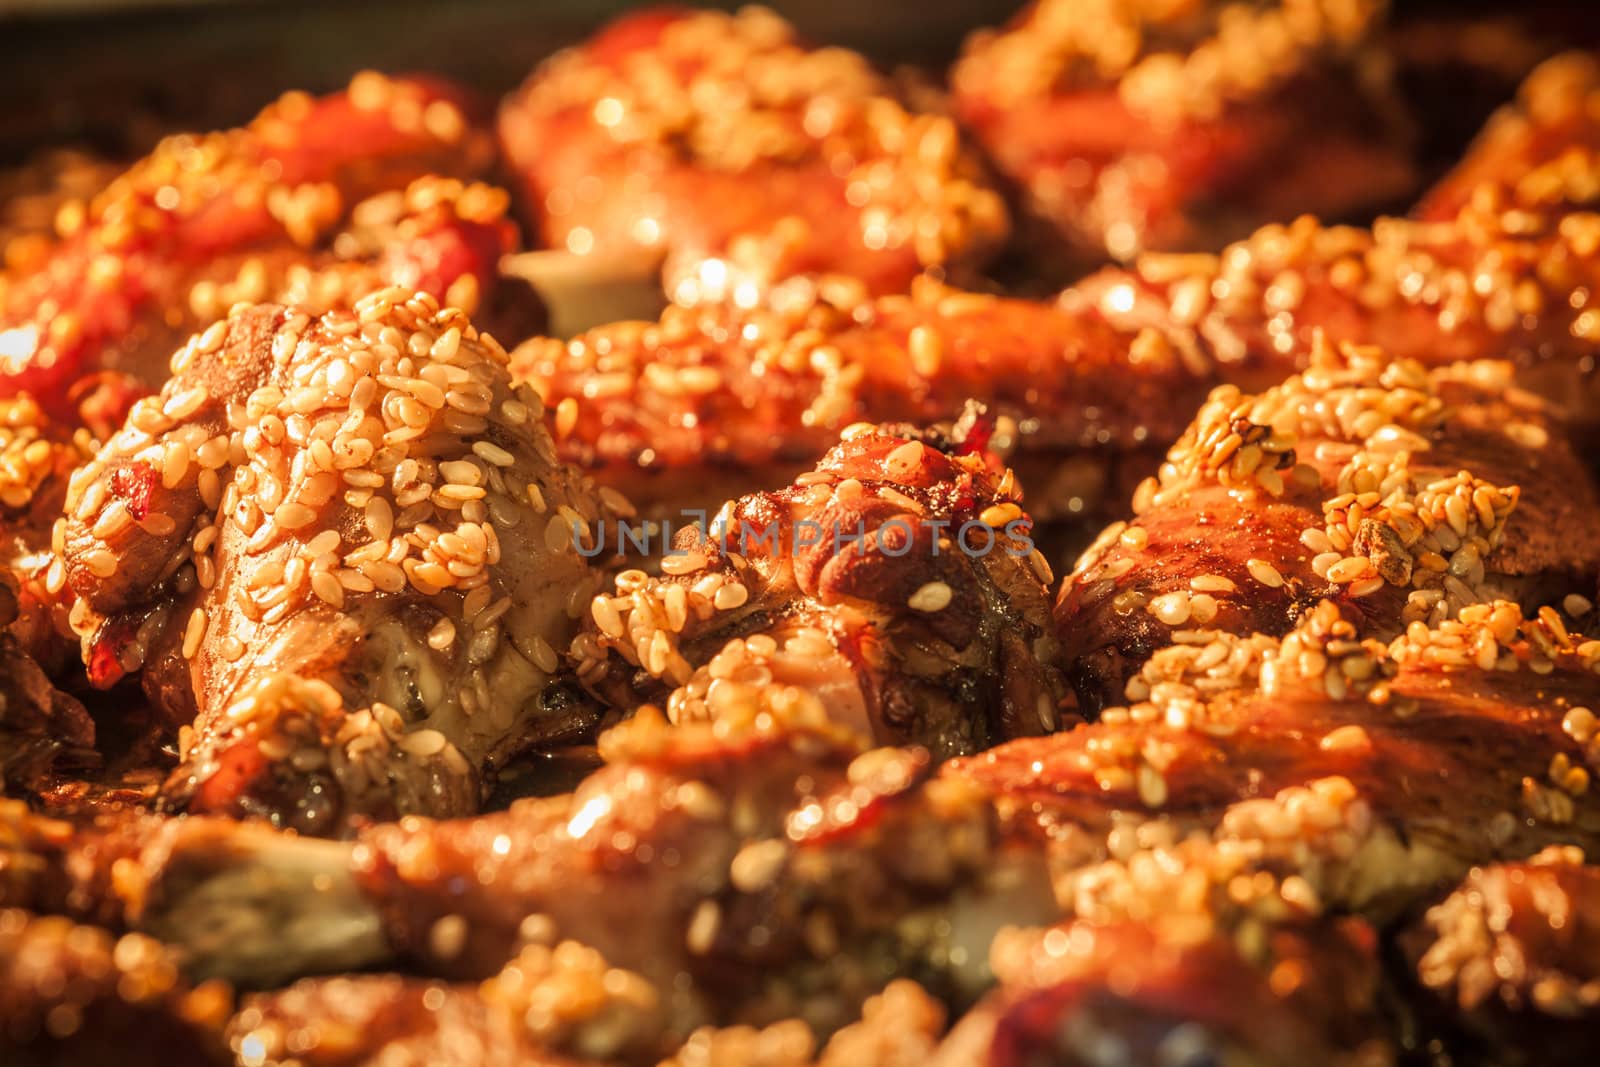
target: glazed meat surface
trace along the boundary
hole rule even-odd
[[[704,530],[684,529],[655,579],[636,569],[619,575],[613,592],[597,597],[572,651],[580,682],[623,714],[645,701],[662,702],[678,724],[718,715],[718,708],[760,702],[762,689],[793,687],[816,694],[839,725],[880,744],[918,744],[938,757],[978,750],[1005,738],[1054,730],[1063,693],[1048,618],[1049,567],[1031,540],[1032,524],[1015,500],[1015,477],[982,452],[993,424],[974,411],[948,434],[861,425],[789,488],[732,500]]]
[[[955,107],[1003,172],[1021,188],[1028,217],[1064,245],[1053,256],[1080,263],[1112,258],[1126,260],[1145,250],[1212,250],[1267,221],[1309,212],[1336,217],[1377,208],[1410,194],[1414,180],[1404,110],[1373,47],[1387,4],[1370,0],[1153,4],[1137,0],[1039,0],[1002,30],[975,33],[950,75]]]
[[[569,342],[540,338],[515,349],[514,373],[534,384],[556,412],[560,453],[636,498],[639,505],[716,506],[810,467],[845,428],[860,420],[928,423],[958,418],[967,398],[980,398],[1005,425],[994,445],[1012,452],[1042,517],[1056,517],[1089,509],[1121,488],[1102,455],[1132,454],[1129,469],[1139,472],[1155,458],[1154,442],[1176,436],[1210,379],[1192,368],[1154,331],[1121,333],[1093,309],[1065,315],[1046,305],[956,290],[923,277],[908,294],[861,302],[858,293],[834,294],[802,282],[761,307],[742,308],[734,302],[669,309],[658,324],[622,323],[596,329]]]
[[[1109,526],[1065,579],[1057,600],[1056,618],[1080,707],[1086,714],[1114,702],[1151,653],[1191,627],[1283,635],[1310,605],[1329,597],[1360,621],[1362,635],[1390,641],[1412,622],[1454,619],[1464,606],[1498,598],[1516,599],[1531,613],[1593,583],[1600,561],[1593,517],[1600,498],[1561,426],[1538,399],[1515,388],[1507,364],[1460,364],[1431,371],[1368,349],[1336,354],[1324,346],[1308,370],[1258,395],[1220,386],[1155,476],[1134,494],[1132,519]]]
[[[1580,144],[1549,160],[1484,176],[1471,199],[1447,222],[1382,219],[1369,229],[1324,225],[1308,217],[1264,227],[1218,254],[1144,255],[1129,268],[1101,271],[1046,304],[971,293],[919,278],[910,295],[874,298],[836,279],[800,279],[746,300],[736,284],[722,300],[668,309],[657,323],[614,323],[567,341],[539,338],[516,349],[512,365],[555,407],[561,453],[658,512],[664,503],[708,507],[804,468],[844,427],[859,421],[954,419],[966,398],[977,398],[1008,421],[997,443],[1019,474],[1034,517],[1042,522],[1107,513],[1122,489],[1156,466],[1161,444],[1174,439],[1210,387],[1222,381],[1262,390],[1302,363],[1319,330],[1331,340],[1371,344],[1431,366],[1479,358],[1515,358],[1524,386],[1554,399],[1588,431],[1600,402],[1591,356],[1598,319],[1587,303],[1600,286],[1600,259],[1591,229],[1600,161]],[[1534,86],[1577,59],[1568,56],[1532,76]]]
[[[297,307],[244,307],[192,339],[173,358],[173,376],[159,395],[136,403],[126,424],[73,480],[62,535],[66,582],[78,598],[73,617],[93,683],[103,686],[142,668],[145,689],[179,735],[184,764],[169,783],[168,803],[194,810],[261,814],[311,832],[336,832],[347,815],[476,811],[493,763],[520,745],[574,728],[567,707],[550,684],[579,606],[595,587],[572,527],[611,513],[596,491],[556,460],[538,396],[509,382],[503,350],[456,308],[443,309],[427,294],[391,288],[319,318]]]
[[[1431,1009],[1476,1040],[1500,1051],[1507,1063],[1581,1062],[1587,1054],[1588,1035],[1599,1000],[1600,870],[1585,864],[1582,848],[1552,847],[1523,862],[1498,864],[1473,870],[1460,885],[1401,936],[1418,985],[1436,998]],[[1582,731],[1593,730],[1593,716],[1575,716]]]
[[[862,57],[840,48],[808,48],[782,19],[761,8],[745,8],[738,13],[649,11],[622,18],[586,43],[552,57],[501,107],[499,133],[505,156],[517,173],[524,207],[545,245],[605,265],[634,264],[646,274],[665,252],[691,260],[742,245],[748,261],[761,263],[770,280],[812,271],[840,272],[859,279],[873,292],[901,292],[920,269],[937,266],[969,272],[994,252],[1009,230],[1003,200],[985,183],[950,117],[911,111]]]
[[[1600,267],[1600,64],[1573,53],[1540,66],[1455,170],[1408,216],[1352,228],[1291,215],[1362,210],[1412,185],[1406,117],[1388,81],[1380,1],[1039,0],[1007,28],[973,38],[952,76],[953,110],[1014,184],[1028,221],[1001,266],[1042,272],[1119,259],[1047,301],[994,293],[978,275],[1009,235],[1003,200],[936,96],[841,49],[815,48],[770,12],[644,12],[542,65],[499,111],[500,162],[462,94],[434,81],[363,74],[329,98],[289,94],[240,131],[173,138],[118,178],[70,161],[54,179],[0,176],[0,242],[0,794],[0,1063],[211,1062],[243,1066],[1010,1067],[1588,1064],[1600,991],[1594,773],[1600,772],[1600,391],[1594,371]],[[659,318],[529,341],[538,311],[507,278],[535,262],[600,290],[611,272],[661,280],[673,303]],[[1104,532],[1057,583],[1062,538],[1087,518]],[[514,258],[513,194],[544,249]]]
[[[123,371],[153,387],[162,383],[167,358],[183,337],[228,309],[214,306],[232,286],[242,290],[232,300],[264,300],[274,296],[273,275],[320,252],[359,202],[430,174],[469,179],[489,164],[488,139],[470,129],[459,92],[432,82],[390,79],[371,72],[358,75],[347,90],[324,98],[288,93],[241,129],[204,135],[174,135],[76,210],[67,210],[57,222],[58,241],[0,279],[0,321],[5,391],[29,390],[51,402],[77,379],[100,370]]]
[[[1014,499],[1015,475],[995,467],[981,448],[993,425],[975,410],[947,434],[890,426],[857,428],[789,488],[731,501],[704,530],[682,530],[658,577],[624,570],[612,592],[597,596],[572,652],[579,680],[621,713],[655,700],[679,723],[717,715],[719,705],[752,701],[767,686],[804,688],[818,696],[838,725],[883,744],[919,744],[938,757],[981,749],[1001,739],[1055,729],[1062,690],[1048,617],[1050,567],[1032,541],[1032,522]]]

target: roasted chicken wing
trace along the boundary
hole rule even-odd
[[[462,313],[418,292],[390,288],[320,318],[295,306],[242,307],[180,348],[161,394],[136,403],[124,428],[73,478],[62,534],[64,580],[77,597],[72,619],[96,686],[142,669],[145,689],[179,735],[183,765],[168,785],[168,803],[192,810],[261,814],[305,830],[335,833],[349,815],[458,814],[476,810],[496,762],[522,745],[574,731],[583,721],[553,678],[581,607],[595,588],[578,528],[614,513],[602,495],[556,459],[539,398],[509,380],[503,350]]]
[[[951,75],[956,109],[1000,167],[1022,189],[1027,217],[1041,219],[1078,263],[1111,257],[1126,260],[1144,250],[1216,249],[1265,222],[1307,212],[1339,217],[1383,206],[1409,194],[1414,183],[1404,106],[1388,82],[1386,64],[1373,48],[1386,6],[1383,0],[1258,0],[1247,3],[1128,0],[1038,0],[1002,30],[975,33]]]
[[[995,252],[1009,230],[1005,210],[948,115],[916,113],[861,56],[840,48],[813,48],[800,42],[790,26],[770,11],[749,6],[735,14],[657,10],[626,16],[586,43],[550,58],[502,106],[498,131],[505,154],[518,176],[524,207],[546,247],[570,253],[598,273],[629,269],[652,279],[663,255],[690,260],[733,249],[772,280],[810,271],[839,272],[861,280],[873,292],[902,292],[917,271],[932,266],[968,274]]]
[[[1005,738],[1054,730],[1063,689],[1055,664],[1057,649],[1047,621],[1049,568],[1030,536],[1033,524],[1015,501],[1015,478],[1009,470],[996,470],[981,448],[993,430],[989,418],[974,411],[947,434],[862,424],[789,488],[742,497],[719,512],[706,529],[686,528],[662,562],[660,578],[633,569],[618,576],[614,592],[597,597],[573,650],[579,680],[622,714],[647,701],[663,702],[675,723],[715,716],[722,706],[759,704],[763,689],[793,687],[816,694],[837,723],[880,744],[920,744],[938,757],[978,750]]]
[[[265,300],[276,295],[273,280],[294,265],[338,255],[328,244],[361,201],[430,174],[469,179],[489,166],[489,138],[469,126],[460,92],[432,81],[389,78],[369,72],[358,75],[346,90],[323,98],[287,93],[244,128],[214,134],[173,136],[86,202],[73,202],[57,219],[58,240],[0,278],[0,391],[30,390],[45,403],[59,403],[73,381],[99,370],[122,371],[154,387],[163,382],[166,359],[184,336],[227,309],[218,300]],[[472,272],[442,256],[434,266],[452,270],[445,287]],[[467,292],[440,291],[434,295],[467,304]],[[467,227],[460,241],[482,243]],[[394,284],[421,284],[392,276]]]

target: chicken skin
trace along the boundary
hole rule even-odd
[[[178,350],[162,393],[135,405],[124,428],[72,479],[62,534],[64,580],[77,598],[72,620],[95,685],[141,670],[146,691],[179,736],[183,765],[168,784],[167,803],[190,810],[259,814],[306,831],[336,833],[350,815],[461,814],[477,810],[495,762],[525,744],[575,729],[574,709],[552,680],[578,611],[596,585],[572,528],[613,513],[601,494],[556,460],[538,396],[509,382],[503,349],[462,314],[417,291],[390,288],[325,316],[277,305],[241,307]]]

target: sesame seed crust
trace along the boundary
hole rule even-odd
[[[1534,611],[1576,575],[1585,585],[1600,568],[1600,546],[1587,523],[1569,526],[1570,517],[1600,508],[1600,496],[1548,406],[1515,388],[1508,364],[1458,364],[1434,370],[1369,349],[1323,345],[1306,371],[1256,395],[1219,386],[1157,473],[1133,494],[1134,519],[1108,527],[1067,576],[1057,601],[1056,619],[1080,699],[1090,708],[1116,699],[1124,683],[1171,633],[1191,627],[1282,635],[1317,599],[1331,598],[1364,622],[1362,634],[1388,642],[1417,620],[1438,626],[1472,604],[1509,598]],[[1207,534],[1215,528],[1231,531],[1222,541]]]
[[[1140,0],[1038,0],[1002,30],[980,30],[969,39],[950,76],[956,110],[1005,173],[1022,186],[1026,213],[1045,225],[1024,229],[1024,240],[1042,246],[1039,232],[1052,232],[1067,248],[1043,248],[1047,259],[1126,260],[1143,251],[1215,248],[1269,219],[1300,209],[1328,215],[1354,214],[1412,193],[1415,180],[1401,102],[1375,44],[1388,5],[1380,0],[1149,3]]]
[[[1531,1026],[1537,1027],[1536,1047],[1552,1055],[1581,1048],[1600,1004],[1600,977],[1584,947],[1594,938],[1593,902],[1600,891],[1600,870],[1586,864],[1582,848],[1552,846],[1523,862],[1500,864],[1475,870],[1444,900],[1411,927],[1402,941],[1416,980],[1442,1010],[1463,1020],[1486,1039],[1513,1042]]]
[[[163,364],[184,333],[227,311],[226,306],[170,326],[167,315],[188,305],[191,287],[199,283],[255,285],[256,272],[270,259],[305,258],[334,235],[356,204],[379,192],[396,189],[425,174],[472,177],[488,166],[491,148],[485,136],[469,129],[457,92],[433,83],[363,72],[342,92],[318,99],[296,91],[284,95],[243,128],[215,133],[173,135],[90,199],[67,204],[56,218],[57,240],[45,256],[45,270],[24,265],[0,277],[0,331],[32,345],[1,368],[6,392],[27,388],[43,399],[64,395],[65,387],[81,375],[102,368],[127,371],[154,385],[163,380]],[[268,300],[270,290],[239,299]]]
[[[896,98],[893,87],[859,56],[840,48],[808,48],[782,19],[764,8],[746,7],[734,14],[647,12],[620,19],[588,42],[548,59],[502,107],[499,132],[506,155],[522,179],[522,194],[547,246],[603,260],[624,260],[666,251],[693,258],[747,244],[775,277],[812,270],[835,270],[857,277],[875,292],[901,291],[921,268],[947,265],[956,271],[982,265],[1009,233],[1006,211],[948,116],[917,113]]]
[[[930,423],[957,418],[969,398],[981,399],[999,419],[991,448],[1009,456],[1027,482],[1036,519],[1090,511],[1120,485],[1117,471],[1139,472],[1155,465],[1157,442],[1176,438],[1213,377],[1210,363],[1193,364],[1171,346],[1140,344],[1141,330],[1120,334],[1094,310],[1064,312],[1049,305],[968,292],[922,277],[908,294],[870,299],[858,289],[833,279],[799,280],[748,307],[734,299],[667,310],[658,323],[621,323],[595,329],[569,341],[537,338],[512,352],[513,372],[536,388],[558,412],[557,439],[562,458],[583,465],[647,509],[660,502],[716,507],[724,499],[793,477],[830,447],[841,432],[862,419]]]
[[[1585,138],[1576,138],[1557,151],[1493,168],[1471,168],[1454,181],[1472,185],[1454,192],[1426,219],[1379,218],[1370,229],[1321,225],[1309,216],[1267,225],[1216,254],[1146,255],[1124,270],[1106,270],[1077,285],[1078,298],[1097,306],[1124,332],[1154,322],[1165,327],[1174,346],[1198,348],[1228,367],[1230,379],[1252,386],[1308,351],[1317,329],[1336,340],[1378,345],[1394,356],[1434,365],[1479,358],[1512,358],[1530,369],[1525,385],[1579,409],[1594,395],[1593,375],[1578,373],[1600,326],[1600,316],[1588,306],[1600,278],[1595,222],[1600,203],[1600,130],[1599,126]],[[1600,72],[1590,66],[1591,96],[1600,101]],[[1534,85],[1546,75],[1543,67],[1529,78]]]
[[[961,443],[971,424],[951,437],[894,427],[860,427],[787,489],[748,496],[726,504],[706,532],[684,529],[656,578],[636,570],[619,574],[612,592],[598,596],[572,650],[580,682],[620,712],[646,700],[663,702],[673,722],[716,721],[737,708],[816,692],[839,726],[882,743],[921,743],[939,756],[977,750],[1002,738],[1056,729],[1061,691],[1046,621],[1049,568],[1028,540],[1031,523],[1006,488],[1015,478]]]
[[[353,311],[314,315],[296,307],[245,307],[196,337],[173,357],[174,375],[160,394],[137,403],[122,430],[72,479],[63,543],[67,581],[80,597],[72,619],[91,666],[111,660],[97,685],[144,668],[147,692],[175,725],[194,724],[181,738],[185,764],[168,785],[168,801],[198,810],[263,809],[302,827],[326,833],[352,812],[472,812],[481,798],[483,767],[505,747],[571,723],[539,723],[537,700],[557,666],[552,651],[570,640],[569,592],[591,581],[576,530],[612,514],[586,480],[558,464],[537,394],[509,382],[503,350],[460,311],[414,290],[386,289],[359,300]],[[572,516],[564,539],[547,541],[545,507]],[[298,790],[325,777],[338,786],[302,796]]]

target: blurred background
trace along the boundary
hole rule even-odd
[[[160,134],[175,129],[225,126],[247,119],[266,101],[288,88],[331,90],[360,68],[440,72],[482,90],[491,98],[516,85],[539,60],[625,10],[647,5],[613,0],[0,0],[0,165],[16,162],[42,147],[65,144],[124,159],[143,153]],[[1484,0],[1393,0],[1396,27],[1421,93],[1448,97],[1445,128],[1432,132],[1446,150],[1457,140],[1455,125],[1469,132],[1540,55],[1600,38],[1600,5],[1597,1],[1497,3]],[[938,78],[970,30],[1002,22],[1023,5],[1021,0],[769,0],[772,6],[813,39],[855,47],[885,66],[914,65]]]

